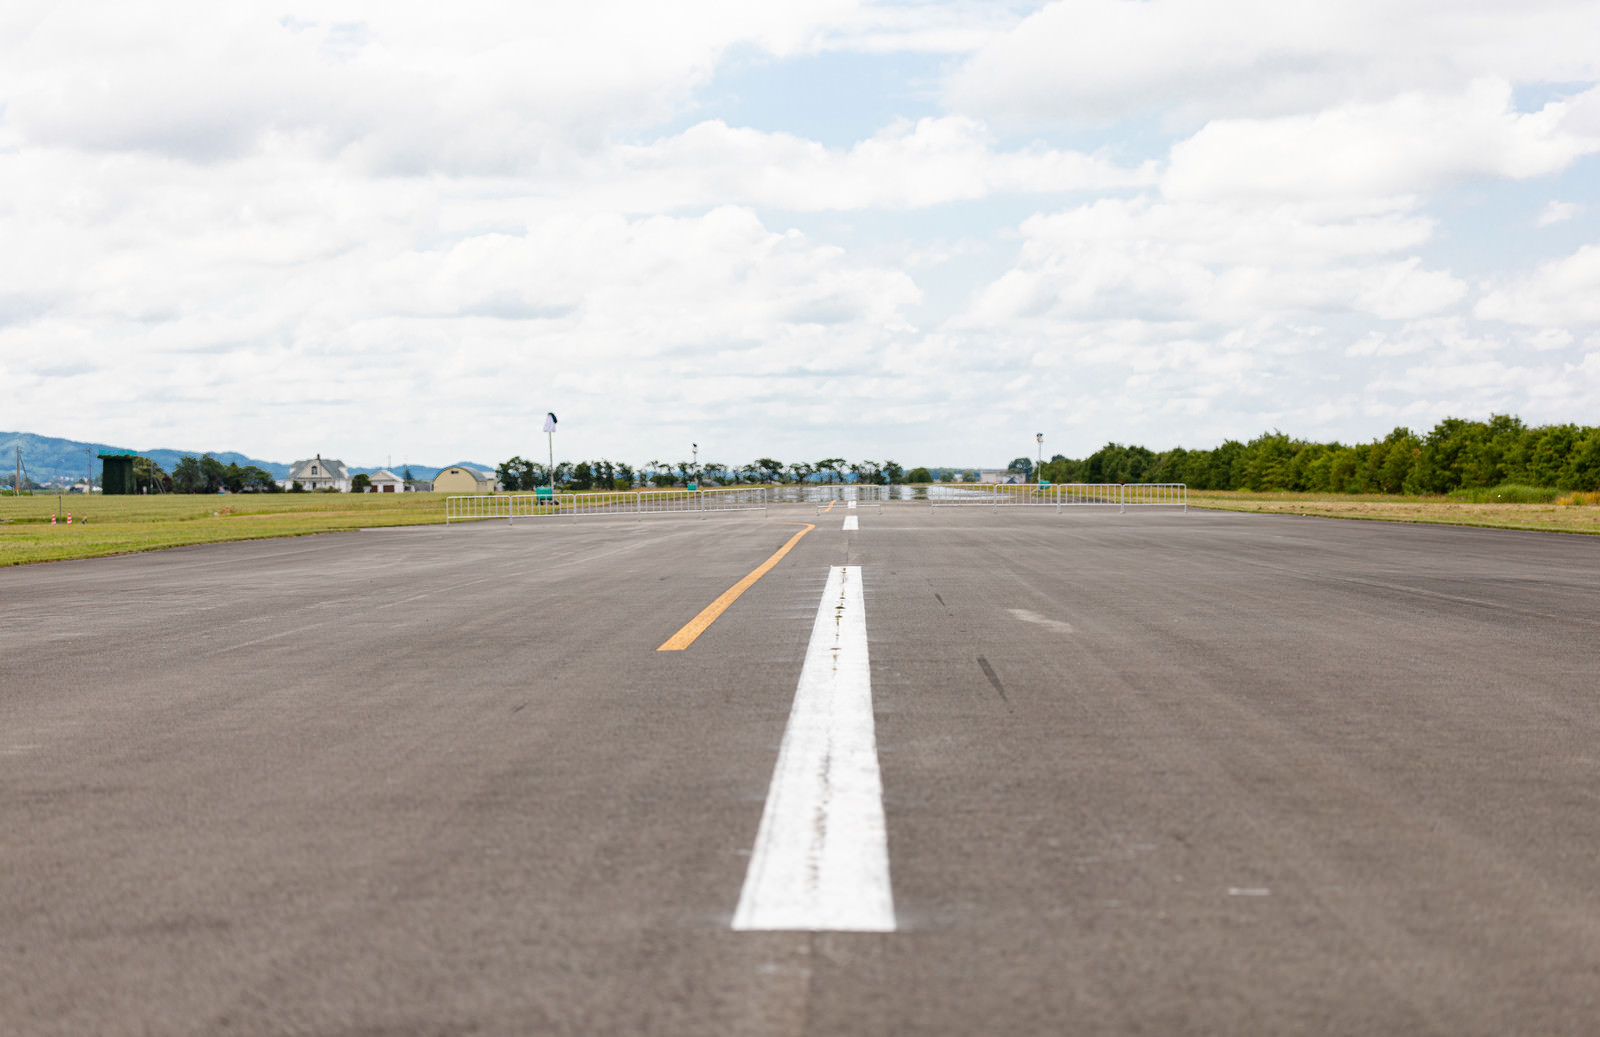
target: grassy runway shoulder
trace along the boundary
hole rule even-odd
[[[376,527],[443,523],[444,494],[311,494],[180,495],[91,497],[43,495],[0,498],[0,566],[121,554],[208,543],[295,536]],[[65,525],[67,512],[72,514],[73,525]],[[57,514],[57,524],[51,525],[51,514]]]
[[[1553,532],[1600,534],[1600,506],[1590,503],[1520,503],[1464,500],[1442,497],[1313,494],[1306,493],[1231,491],[1190,491],[1190,506],[1240,512],[1314,516],[1349,519],[1471,526]],[[1589,495],[1577,495],[1581,502]]]
[[[295,536],[372,527],[437,524],[444,522],[444,494],[250,494],[242,495],[179,495],[147,497],[0,496],[0,566],[123,554],[208,543]],[[1231,491],[1191,491],[1190,505],[1229,511],[1595,534],[1600,534],[1600,507],[1593,504],[1476,502],[1442,498]],[[73,513],[73,525],[64,525],[67,511]],[[50,525],[51,514],[58,514],[57,525]]]

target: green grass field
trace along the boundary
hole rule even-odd
[[[139,552],[186,545],[292,536],[374,527],[443,523],[444,494],[245,494],[84,497],[70,495],[0,496],[0,565],[8,565]],[[74,525],[65,525],[65,512],[71,511]],[[59,510],[58,524],[51,526],[51,515]]]
[[[197,544],[294,536],[371,527],[436,524],[444,522],[444,494],[251,494],[206,496],[189,495],[108,497],[0,496],[0,566],[131,553]],[[1234,511],[1600,534],[1600,496],[1568,495],[1542,502],[1504,502],[1479,493],[1478,499],[1192,491],[1191,506]],[[65,525],[65,511],[72,511],[74,525]],[[50,525],[51,515],[60,508],[58,525]]]
[[[1232,491],[1190,491],[1190,506],[1236,511],[1431,524],[1443,524],[1553,532],[1600,534],[1600,494],[1560,494],[1555,491],[1528,493],[1485,490],[1448,497],[1423,497]]]

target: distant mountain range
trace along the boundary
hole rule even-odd
[[[91,466],[97,483],[101,475],[101,464],[96,455],[102,452],[114,453],[131,452],[151,459],[169,473],[183,456],[203,457],[208,450],[136,449],[118,445],[77,441],[19,432],[0,432],[0,484],[10,487],[17,462],[19,449],[24,476],[40,484],[69,484],[82,480]],[[235,452],[209,451],[210,455],[223,464],[254,465],[280,480],[288,477],[291,462],[266,461]],[[430,482],[445,466],[433,467],[410,463],[413,479]],[[492,472],[496,466],[472,462],[455,463]],[[366,473],[370,475],[381,469],[350,467],[350,474]],[[395,466],[395,475],[403,474],[404,465]]]

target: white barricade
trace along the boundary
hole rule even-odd
[[[1127,484],[1122,487],[1124,494],[1123,507],[1177,507],[1187,512],[1187,484]]]
[[[909,487],[868,484],[791,484],[771,487],[769,491],[772,503],[819,503],[856,501],[861,502],[898,499],[898,491],[908,491]]]
[[[1121,512],[1130,507],[1141,508],[1168,507],[1187,510],[1187,484],[1013,484],[967,485],[936,488],[947,492],[935,495],[931,486],[929,496],[932,507],[986,506],[990,507],[1043,506],[1058,509],[1080,507],[1116,507]]]
[[[818,514],[837,507],[842,507],[842,510],[854,510],[871,508],[882,510],[882,503],[878,501],[864,501],[848,500],[842,501],[816,502],[815,509]]]
[[[446,524],[455,521],[469,521],[500,518],[511,519],[512,498],[505,496],[487,496],[454,496],[446,498],[445,504]]]
[[[924,487],[857,485],[759,487],[734,487],[703,490],[669,490],[554,494],[510,494],[448,497],[446,501],[446,523],[495,519],[570,517],[643,517],[655,515],[752,511],[766,511],[770,502],[813,503],[819,512],[833,506],[881,508],[884,500],[927,500],[932,507],[1053,507],[1057,509],[1092,507],[1188,509],[1186,484],[941,484]]]
[[[513,524],[517,518],[585,517],[642,517],[670,514],[699,514],[767,510],[767,493],[765,487],[738,487],[725,489],[637,491],[555,494],[512,494],[450,497],[446,499],[446,523],[490,519],[504,519]]]

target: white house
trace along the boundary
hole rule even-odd
[[[370,474],[370,481],[372,492],[385,493],[400,493],[406,490],[404,480],[388,470],[384,469]]]
[[[306,490],[333,489],[343,493],[351,490],[351,478],[346,465],[341,461],[334,459],[322,459],[319,453],[314,459],[298,461],[292,464],[288,478],[282,482],[290,489],[296,481]]]

